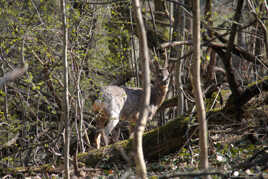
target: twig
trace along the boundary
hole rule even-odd
[[[192,45],[192,41],[175,41],[173,42],[168,42],[161,44],[160,48],[161,47],[162,48],[166,48],[178,46],[183,45]]]
[[[161,179],[169,178],[184,177],[182,176],[190,177],[205,176],[212,175],[218,175],[224,177],[222,178],[227,178],[228,174],[224,174],[223,172],[217,171],[207,172],[209,171],[199,171],[197,172],[179,172],[173,175],[167,176],[163,176],[158,178]]]

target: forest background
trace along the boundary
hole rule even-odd
[[[260,176],[268,170],[267,148],[268,90],[267,74],[268,60],[267,19],[268,6],[266,0],[249,0],[244,2],[242,11],[237,13],[237,0],[202,0],[201,5],[202,14],[201,25],[201,74],[203,94],[206,107],[209,135],[209,157],[212,167],[223,171],[219,175],[228,176],[237,171],[244,176],[252,175]],[[0,0],[0,57],[2,76],[17,67],[27,64],[28,71],[18,79],[3,86],[0,92],[0,176],[12,175],[16,176],[38,174],[47,176],[52,173],[61,176],[64,151],[64,97],[63,40],[60,1],[48,0],[26,0],[22,1]],[[68,47],[71,135],[70,154],[85,163],[88,168],[92,166],[91,175],[120,175],[129,168],[124,168],[124,159],[117,159],[117,164],[111,156],[98,155],[90,139],[95,129],[95,115],[92,111],[92,104],[97,97],[99,86],[111,85],[141,87],[141,80],[138,39],[131,1],[67,1]],[[199,166],[196,109],[191,81],[191,67],[193,55],[192,24],[192,1],[158,0],[151,1],[142,1],[142,10],[147,32],[148,44],[152,58],[163,64],[163,56],[165,52],[173,65],[169,90],[166,100],[152,121],[148,123],[147,130],[154,129],[156,134],[168,133],[176,135],[173,139],[174,146],[165,144],[161,138],[157,138],[169,150],[158,150],[149,148],[152,142],[151,138],[145,147],[156,155],[144,157],[150,162],[149,169],[151,175],[170,175],[170,171],[191,171]],[[127,139],[126,125],[123,121],[119,126],[121,130],[119,140]],[[234,21],[236,13],[240,17],[239,22]],[[169,126],[180,125],[180,131]],[[232,60],[226,60],[229,53]],[[77,157],[76,153],[84,153]],[[234,30],[233,24],[238,25]],[[231,39],[233,33],[237,35]]]

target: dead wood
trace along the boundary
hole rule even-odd
[[[143,137],[143,144],[144,156],[147,161],[150,161],[158,159],[160,155],[161,156],[175,152],[179,150],[184,144],[187,140],[188,136],[190,136],[193,131],[193,128],[188,131],[188,127],[187,123],[189,118],[179,118],[169,122],[164,126],[150,131],[145,133]],[[100,162],[119,162],[126,161],[122,155],[122,150],[129,155],[127,156],[132,159],[131,155],[132,151],[132,139],[127,139],[129,140],[120,141],[111,145],[104,147],[100,148],[99,150],[95,149],[83,154],[78,155],[78,159],[83,162],[87,164],[87,166],[96,166]]]
[[[268,64],[262,60],[256,57],[252,54],[250,53],[246,50],[236,45],[235,44],[233,50],[232,48],[232,53],[237,56],[238,56],[247,61],[253,63],[257,65],[262,65],[268,68]],[[219,56],[224,56],[224,53],[219,52],[219,50],[223,51],[226,50],[226,46],[227,45],[214,42],[212,42],[208,44],[208,47],[210,47],[215,50],[216,50]],[[223,43],[226,42],[222,39],[221,39]]]
[[[244,90],[238,98],[238,102],[235,102],[239,105],[242,106],[244,105],[250,100],[254,97],[258,95],[264,91],[268,91],[268,77],[263,78],[265,79],[256,82],[251,85],[245,90]],[[232,103],[227,103],[226,106],[231,106],[234,104]]]

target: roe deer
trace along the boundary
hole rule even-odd
[[[101,87],[99,99],[94,102],[93,107],[93,111],[99,113],[98,117],[96,121],[96,128],[98,129],[97,133],[95,137],[95,143],[98,150],[100,148],[101,138],[102,136],[107,146],[107,138],[105,141],[105,136],[108,136],[111,132],[116,126],[120,120],[125,120],[130,123],[129,127],[130,137],[132,137],[136,125],[136,121],[139,119],[140,107],[142,106],[143,90],[142,88],[133,88],[114,86]],[[156,61],[153,71],[156,75],[156,79],[154,84],[151,89],[150,108],[149,120],[152,119],[157,110],[163,102],[166,96],[168,89],[169,81],[169,74],[168,70],[167,59],[164,68],[160,68],[160,66]],[[105,127],[105,125],[108,121],[108,123]]]

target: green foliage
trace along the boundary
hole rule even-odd
[[[22,45],[24,42],[24,59],[29,65],[29,70],[24,76],[12,83],[11,82],[6,94],[2,89],[0,92],[0,125],[0,130],[1,134],[0,139],[0,146],[6,143],[17,134],[24,136],[24,140],[17,141],[12,145],[16,147],[11,155],[8,151],[0,162],[14,161],[12,165],[20,165],[19,161],[12,160],[16,153],[20,153],[22,161],[27,158],[27,153],[38,146],[38,150],[43,151],[48,149],[51,144],[43,141],[50,141],[56,138],[61,138],[60,132],[61,126],[62,104],[63,88],[62,84],[63,78],[62,55],[62,27],[60,9],[58,2],[53,0],[43,1],[8,1],[0,0],[0,29],[1,33],[0,38],[0,45],[1,57],[6,61],[3,64],[4,72],[11,71],[11,67],[21,66],[22,52]],[[85,3],[81,8],[74,8],[72,3],[67,3],[68,20],[68,58],[70,66],[69,76],[69,91],[72,99],[71,103],[75,106],[77,95],[77,84],[83,92],[81,97],[86,98],[84,108],[88,111],[92,102],[88,97],[95,92],[94,85],[101,86],[109,82],[119,74],[123,73],[128,67],[130,35],[128,30],[124,27],[122,19],[117,18],[120,14],[116,7],[111,9],[112,14],[112,18],[107,18],[103,15],[110,16],[110,12],[105,8],[97,8]],[[35,157],[33,153],[29,158],[38,158],[38,162],[45,163],[50,154],[44,155],[37,152]],[[8,120],[5,119],[5,103],[4,96],[8,99],[7,105],[8,109]],[[63,144],[61,139],[59,144],[58,152],[62,151]],[[73,118],[76,110],[72,108],[70,116]],[[89,119],[89,116],[85,116],[84,119]],[[50,131],[47,136],[47,131]]]
[[[0,89],[0,164],[7,164],[11,167],[26,165],[40,165],[46,163],[59,163],[63,149],[63,126],[62,121],[63,93],[62,34],[61,12],[58,1],[52,0],[35,0],[29,1],[0,0],[0,54],[2,67],[1,76],[16,67],[21,65],[22,54],[29,65],[29,70],[25,75],[7,85],[7,93],[4,89]],[[78,95],[79,91],[84,101],[83,112],[86,127],[91,127],[92,123],[91,107],[92,103],[91,96],[97,96],[97,88],[107,84],[130,71],[131,47],[133,38],[130,17],[130,3],[115,3],[105,6],[95,6],[85,3],[80,6],[74,7],[73,2],[67,1],[68,33],[68,61],[70,66],[69,71],[70,115],[72,122],[72,149],[76,148],[77,137],[75,121],[79,122]],[[217,142],[213,144],[216,150],[210,158],[214,166],[225,167],[229,169],[231,165],[249,157],[259,148],[247,142],[236,144],[232,143],[228,145]],[[198,168],[198,147],[193,147],[190,154],[188,146],[184,146],[173,160],[170,156],[163,157],[159,163],[153,163],[149,170],[165,172],[170,170],[177,171],[182,165]],[[169,22],[166,17],[156,20],[156,34],[160,36],[154,41],[170,41],[170,29]],[[233,13],[226,8],[211,12],[211,19],[215,26],[223,22],[227,22],[224,27],[229,27]],[[215,99],[216,107],[220,108],[220,97],[215,93],[207,100],[207,109],[210,109]],[[150,13],[143,8],[147,29],[154,29],[150,18]],[[256,12],[260,18],[265,13],[260,7],[256,6]],[[188,76],[187,65],[185,62],[184,80],[187,84]],[[229,95],[229,90],[222,90],[223,102]],[[7,143],[18,136],[20,137],[11,146],[6,147]],[[254,127],[254,122],[249,122],[248,127]],[[158,57],[154,57],[159,63],[163,61]],[[127,85],[134,86],[134,82],[130,81]],[[107,170],[104,174],[109,175],[111,171]],[[209,60],[210,56],[206,55],[205,61]],[[226,11],[223,16],[220,10]],[[22,52],[22,44],[24,44],[24,51]],[[109,168],[115,166],[110,164]],[[259,4],[265,1],[261,0]],[[135,32],[135,23],[133,28]]]

